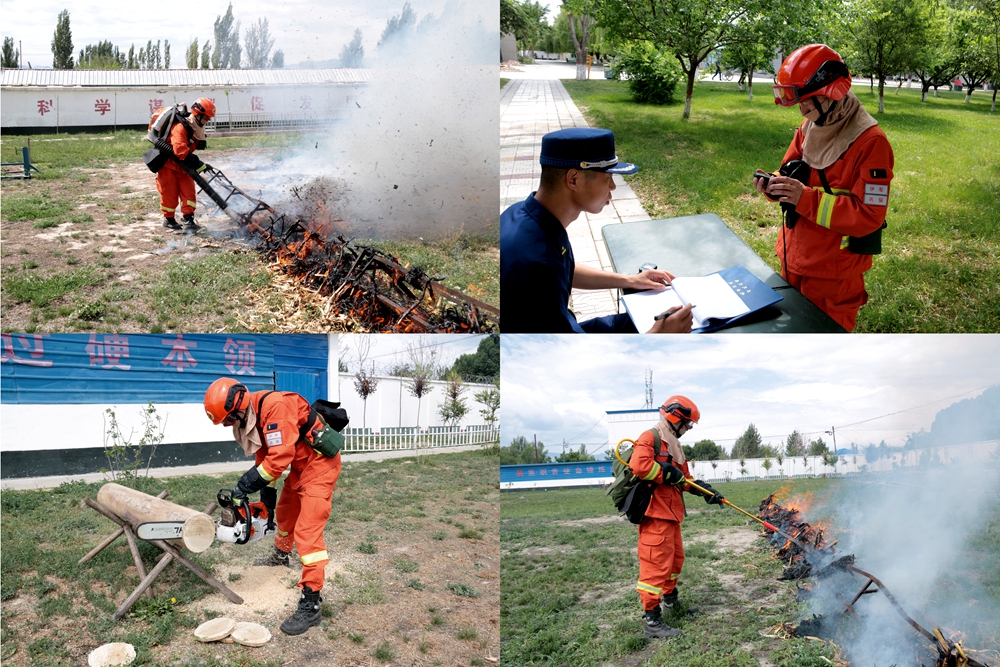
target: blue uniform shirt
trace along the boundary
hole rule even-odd
[[[500,215],[501,266],[500,270],[502,329],[503,333],[569,333],[634,332],[627,314],[602,317],[579,323],[569,307],[575,264],[572,248],[566,230],[558,219],[535,199],[533,193],[525,200],[509,207]]]

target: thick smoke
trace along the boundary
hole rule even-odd
[[[346,221],[339,230],[347,235],[374,238],[438,239],[460,233],[494,235],[499,191],[499,127],[497,47],[499,36],[497,4],[490,2],[450,2],[438,16],[428,15],[397,33],[377,48],[372,80],[348,106],[344,120],[331,125],[323,136],[308,135],[304,147],[269,164],[259,165],[251,177],[253,190],[279,210],[307,218],[333,216]]]
[[[911,616],[927,629],[941,628],[948,637],[955,629],[966,633],[966,647],[990,649],[990,637],[1000,625],[1000,569],[996,555],[1000,545],[1000,466],[994,453],[993,463],[959,462],[848,479],[833,500],[809,513],[831,518],[833,527],[827,538],[840,539],[837,549],[842,554],[855,554],[857,567],[879,578]],[[852,664],[881,666],[914,664],[914,648],[929,644],[901,618],[882,594],[865,595],[854,605],[862,619],[856,623],[842,620],[843,600],[849,601],[865,582],[860,576],[841,573],[822,578],[810,598],[810,612],[825,617],[824,630],[846,646]],[[983,551],[992,540],[992,551]]]

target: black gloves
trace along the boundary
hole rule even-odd
[[[277,489],[268,485],[260,490],[260,497],[268,512],[268,524],[269,528],[273,529],[275,525],[275,511],[277,499]]]
[[[676,485],[684,481],[684,476],[682,471],[669,463],[662,465],[663,481],[664,484],[672,485]]]
[[[243,474],[232,492],[234,504],[240,503],[244,497],[266,488],[269,482],[260,475],[256,467],[253,467]]]
[[[724,498],[712,486],[701,480],[695,480],[694,483],[709,493],[704,493],[693,486],[690,487],[689,492],[695,495],[705,498],[707,504],[721,505]]]
[[[187,157],[182,161],[187,167],[200,173],[210,166],[206,163],[202,162],[198,156],[193,153],[189,153]]]
[[[207,141],[205,140],[199,140],[196,145],[196,150],[203,150],[207,148]]]

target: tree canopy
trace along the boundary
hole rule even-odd
[[[511,441],[509,446],[500,448],[500,465],[516,464],[545,463],[553,462],[551,457],[547,455],[543,442],[537,442],[537,450],[532,440],[530,440],[523,436],[516,436]],[[536,450],[537,452],[537,462],[536,459]]]

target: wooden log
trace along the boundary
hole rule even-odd
[[[127,512],[134,520],[129,523],[140,522],[179,522],[183,523],[181,540],[186,548],[195,553],[205,551],[215,540],[215,524],[211,517],[201,512],[113,483],[107,483],[98,491],[98,502],[113,513],[124,518]]]
[[[103,541],[77,562],[80,566],[95,556],[108,546],[120,536],[124,533],[123,527],[119,527]],[[169,490],[164,490],[156,497],[161,499],[166,498],[169,494]],[[213,507],[216,503],[212,503]]]
[[[135,603],[145,590],[146,590],[173,559],[173,555],[169,555],[159,562],[154,568],[140,583],[137,587],[116,611],[112,618],[117,621],[121,619]]]

